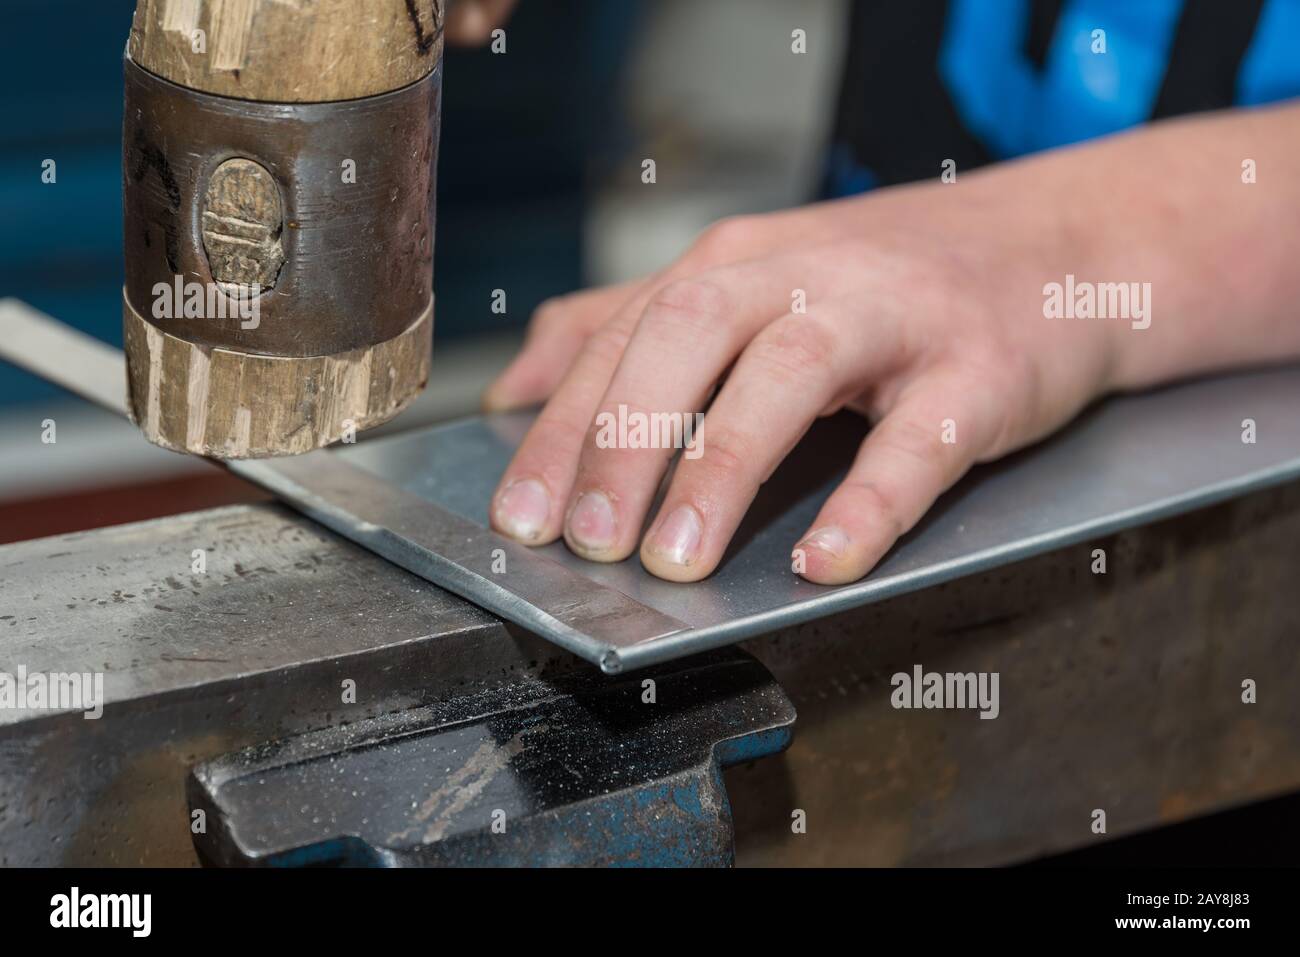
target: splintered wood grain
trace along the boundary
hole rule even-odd
[[[169,449],[221,459],[262,458],[303,453],[339,440],[352,428],[359,432],[387,421],[406,407],[424,388],[429,375],[433,305],[401,335],[366,348],[328,356],[285,357],[250,354],[219,348],[206,348],[164,333],[124,302],[124,333],[128,375],[128,407],[132,418],[150,441]]]
[[[183,86],[219,95],[268,102],[324,102],[369,96],[401,88],[429,74],[441,56],[444,0],[138,0],[129,43],[129,57],[146,70]]]

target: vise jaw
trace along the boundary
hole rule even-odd
[[[305,734],[227,755],[194,768],[187,785],[192,819],[201,822],[195,845],[205,862],[230,866],[728,866],[734,861],[733,825],[721,769],[779,752],[789,744],[796,712],[767,669],[746,653],[726,652],[614,679],[591,670],[552,681],[535,678],[426,707]]]

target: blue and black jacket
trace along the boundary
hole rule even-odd
[[[960,170],[1104,135],[1152,120],[1199,111],[1268,103],[1300,95],[1300,0],[857,0],[852,6],[850,42],[824,188],[828,196],[848,195],[885,185],[938,176],[946,159]]]

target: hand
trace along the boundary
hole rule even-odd
[[[490,39],[492,31],[507,22],[518,0],[451,0],[446,17],[445,34],[449,42],[464,45],[483,45]]]
[[[489,392],[489,404],[500,409],[552,396],[503,476],[492,510],[493,527],[524,542],[540,545],[563,534],[574,552],[596,561],[619,561],[636,549],[646,512],[669,464],[672,450],[601,448],[591,423],[601,411],[688,412],[701,409],[725,375],[701,428],[699,457],[682,456],[661,508],[639,550],[646,569],[663,578],[692,582],[712,573],[756,492],[816,418],[849,406],[879,421],[863,444],[849,475],[824,506],[798,549],[805,578],[822,583],[846,583],[861,577],[967,468],[1030,442],[1061,424],[1108,384],[1109,335],[1101,324],[1058,324],[1042,317],[1043,236],[1009,220],[983,190],[934,185],[718,224],[670,269],[639,284],[576,294],[540,308],[523,352]]]
[[[996,458],[1054,431],[1097,395],[1215,368],[1300,354],[1300,323],[1294,322],[1296,242],[1275,224],[1300,208],[1300,189],[1283,176],[1268,190],[1240,183],[1240,156],[1251,155],[1285,169],[1300,132],[1300,110],[1289,107],[1182,121],[962,177],[958,184],[930,183],[775,214],[726,220],[710,229],[674,265],[640,282],[563,297],[538,309],[522,352],[484,397],[489,410],[516,407],[550,397],[501,479],[490,510],[493,528],[526,544],[545,544],[563,535],[572,551],[594,561],[620,561],[639,547],[643,566],[665,580],[696,581],[712,573],[758,489],[817,418],[850,407],[876,421],[847,475],[794,550],[792,566],[811,581],[835,585],[859,579],[971,465]],[[673,450],[608,448],[595,424],[600,414],[693,412],[707,407],[698,448],[680,458],[661,507],[642,540],[644,522]],[[1161,315],[1144,329],[1121,319],[1046,319],[1045,286],[1071,274],[1098,282],[1148,281]]]

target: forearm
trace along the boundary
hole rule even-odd
[[[1114,340],[1108,388],[1133,388],[1219,368],[1300,357],[1300,156],[1300,105],[1241,110],[1158,124],[1135,132],[998,168],[979,178],[979,188],[994,188],[1010,204],[1025,204],[1028,214],[1054,221],[1036,264],[1046,272],[1044,280],[1064,283],[1066,274],[1091,283],[1149,283],[1148,326],[1114,319],[1062,320],[1103,322]],[[1244,182],[1243,164],[1252,160],[1257,182]]]

